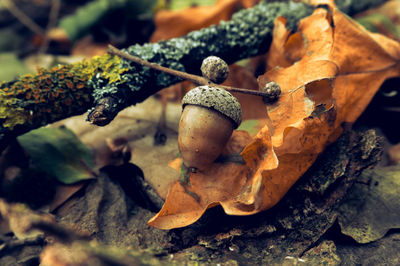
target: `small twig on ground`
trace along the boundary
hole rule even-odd
[[[49,15],[48,23],[46,29],[46,33],[47,33],[53,28],[55,27],[58,18],[61,5],[61,1],[59,0],[52,0],[52,3]],[[42,54],[46,52],[48,48],[50,40],[48,36],[48,34],[46,34],[45,33],[43,42],[39,49],[38,54]]]
[[[45,36],[45,30],[43,29],[28,16],[24,13],[10,0],[2,0],[4,1],[3,3],[6,8],[23,24],[33,32],[38,35],[43,36]]]
[[[14,238],[7,241],[0,246],[0,257],[6,254],[11,252],[16,249],[19,249],[24,246],[28,246],[43,245],[44,243],[44,237],[41,235],[23,239],[16,239]]]
[[[107,50],[109,54],[116,55],[120,57],[138,64],[167,73],[174,76],[191,81],[199,85],[208,85],[219,88],[224,89],[231,92],[236,92],[240,93],[253,95],[258,96],[267,97],[270,95],[262,91],[258,91],[241,88],[232,87],[213,83],[209,79],[196,75],[190,74],[169,68],[161,66],[157,64],[149,62],[140,58],[129,54],[122,51],[111,45],[108,45],[108,50]]]
[[[89,234],[89,233],[78,232],[61,224],[54,222],[39,221],[34,223],[33,223],[31,228],[33,229],[37,229],[43,232],[47,235],[50,235],[57,238],[60,241],[64,243],[70,243],[77,240],[90,240],[91,238]]]

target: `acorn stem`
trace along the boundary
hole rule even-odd
[[[227,91],[253,95],[258,96],[264,97],[268,97],[270,95],[262,91],[258,91],[241,88],[239,88],[217,84],[212,82],[208,79],[197,75],[190,74],[169,68],[161,66],[157,64],[149,62],[145,60],[122,51],[112,45],[108,45],[107,53],[115,55],[138,64],[144,66],[149,67],[153,69],[161,71],[180,78],[191,81],[199,85],[207,85],[227,90]]]

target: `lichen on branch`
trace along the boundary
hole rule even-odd
[[[198,31],[192,32],[183,37],[151,44],[137,45],[132,46],[125,50],[130,54],[165,67],[194,74],[199,74],[202,60],[207,56],[214,55],[222,58],[228,63],[232,63],[238,60],[266,52],[269,46],[274,21],[277,16],[285,16],[288,20],[289,29],[295,29],[298,21],[312,12],[313,8],[302,3],[286,2],[282,3],[262,3],[253,8],[240,11],[233,16],[232,20],[208,27]],[[150,70],[127,61],[123,60],[121,66],[130,70],[122,74],[122,82],[108,83],[101,79],[92,79],[92,85],[95,89],[93,95],[96,104],[105,97],[110,97],[116,100],[107,113],[111,117],[105,118],[110,122],[119,111],[126,107],[140,102],[161,89],[180,81],[180,79],[158,71]],[[89,120],[94,121],[89,113]],[[104,108],[102,104],[100,109],[104,112]]]
[[[94,76],[108,80],[110,83],[119,82],[121,78],[121,73],[128,70],[120,67],[120,59],[109,55],[99,57],[94,57],[93,59],[69,65],[60,65],[49,70],[42,68],[38,68],[37,73],[33,75],[28,74],[21,77],[17,81],[0,84],[0,119],[2,119],[2,127],[12,129],[17,126],[30,124],[43,125],[55,121],[64,115],[69,116],[81,113],[90,106],[93,101],[91,93],[92,89],[88,84]]]

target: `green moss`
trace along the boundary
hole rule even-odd
[[[71,71],[75,73],[78,73],[83,76],[86,76],[88,80],[92,79],[97,73],[99,78],[106,80],[110,83],[125,82],[121,80],[121,74],[129,70],[130,69],[121,67],[121,58],[107,54],[106,55],[93,57],[91,60],[86,60],[82,62],[73,65]]]
[[[117,83],[121,84],[125,82],[120,76],[129,69],[121,67],[121,58],[109,55],[95,57],[92,59],[70,65],[60,66],[55,67],[49,70],[39,68],[37,74],[33,75],[24,75],[14,82],[0,84],[0,119],[3,128],[8,128],[12,130],[16,125],[28,125],[39,126],[71,115],[83,113],[93,101],[91,97],[92,90],[91,79],[95,77],[100,78],[108,83]]]
[[[13,106],[17,100],[18,99],[11,98],[6,96],[6,92],[4,90],[0,90],[0,118],[3,122],[2,123],[3,127],[6,127],[12,129],[17,125],[26,123],[29,117],[29,115],[23,108],[19,107],[14,108]]]
[[[24,75],[14,82],[0,84],[0,101],[1,105],[0,118],[2,118],[1,124],[3,128],[8,128],[12,129],[18,125],[37,127],[71,115],[82,113],[92,101],[90,94],[91,90],[87,85],[89,76],[84,73],[72,71],[73,65],[55,67],[49,70],[39,68],[36,75]]]

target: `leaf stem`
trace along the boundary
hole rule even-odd
[[[152,63],[135,56],[134,56],[122,51],[111,45],[108,45],[108,50],[106,51],[110,54],[115,55],[138,64],[144,66],[149,67],[153,69],[161,71],[180,78],[191,81],[199,85],[207,85],[227,90],[227,91],[253,95],[258,96],[264,97],[268,97],[270,95],[267,93],[262,91],[258,91],[241,88],[239,88],[228,86],[216,84],[212,82],[206,78],[196,75],[190,74],[158,65],[159,64]]]

